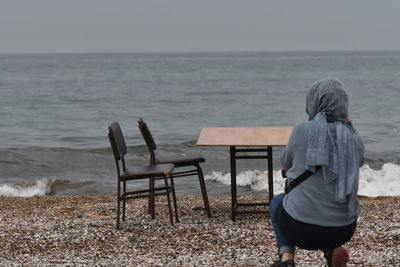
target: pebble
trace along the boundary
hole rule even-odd
[[[239,216],[234,224],[230,219],[230,196],[210,198],[213,217],[208,219],[204,211],[201,197],[182,194],[178,194],[178,209],[180,216],[180,222],[170,226],[166,198],[157,198],[156,207],[156,219],[152,220],[146,211],[146,200],[142,199],[130,200],[127,205],[127,217],[120,230],[116,230],[116,196],[111,195],[75,196],[39,196],[28,198],[0,197],[0,266],[28,266],[122,266],[270,266],[276,259],[277,251],[271,224],[267,216],[258,214]],[[359,218],[356,233],[350,242],[345,246],[350,254],[349,266],[400,266],[400,197],[389,197],[371,198],[361,197],[362,213]],[[321,251],[296,250],[296,266],[327,266]],[[261,201],[263,196],[245,196],[240,201]]]

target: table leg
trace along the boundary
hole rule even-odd
[[[269,203],[270,203],[274,196],[273,189],[273,157],[272,146],[270,146],[267,148],[268,152],[268,183],[269,199]]]
[[[237,204],[237,200],[236,181],[236,148],[231,146],[230,149],[230,160],[231,180],[231,194],[232,210],[231,218],[235,223],[235,219]]]

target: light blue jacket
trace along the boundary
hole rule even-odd
[[[314,174],[286,195],[283,201],[283,207],[288,214],[295,219],[302,222],[322,226],[337,227],[349,225],[355,221],[360,212],[360,205],[357,198],[350,202],[351,198],[356,198],[358,186],[355,187],[353,194],[349,195],[344,203],[337,202],[335,199],[335,182],[326,184],[321,172],[326,172],[327,177],[335,175],[324,166]],[[306,157],[308,128],[310,127],[310,121],[297,124],[294,128],[287,146],[284,150],[281,159],[282,165],[290,182],[306,171],[306,165],[305,161]],[[360,137],[357,137],[359,158],[361,159],[360,166],[363,164],[364,146]],[[349,203],[354,203],[355,206],[349,208]],[[334,136],[334,127],[331,132]]]

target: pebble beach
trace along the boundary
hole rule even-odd
[[[28,198],[10,197],[0,197],[0,266],[193,266],[269,266],[277,259],[273,230],[267,214],[240,215],[234,223],[230,219],[230,196],[210,198],[213,218],[206,218],[201,197],[182,194],[178,194],[178,205],[180,222],[170,226],[166,199],[162,197],[156,200],[156,219],[152,220],[146,212],[146,201],[142,199],[129,201],[127,207],[127,219],[119,230],[115,229],[116,203],[116,195],[102,195],[62,196],[37,196]],[[353,238],[345,247],[349,250],[350,258],[349,266],[400,266],[400,197],[384,197],[374,198],[360,197],[362,212],[358,221],[358,227]],[[297,249],[296,254],[296,266],[326,266],[322,252]],[[245,196],[240,201],[266,201],[262,196]]]

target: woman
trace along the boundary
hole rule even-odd
[[[348,97],[343,83],[335,78],[327,78],[315,82],[307,95],[306,102],[306,111],[309,116],[309,121],[297,124],[294,128],[287,146],[284,151],[281,158],[283,170],[290,182],[307,171],[313,172],[311,176],[288,193],[276,196],[272,201],[270,207],[270,215],[275,234],[280,258],[273,266],[294,266],[294,246],[309,250],[323,250],[329,266],[340,267],[345,266],[348,259],[348,251],[341,246],[350,240],[355,230],[358,216],[360,212],[360,204],[356,198],[357,194],[359,177],[359,168],[363,163],[364,147],[361,139],[352,126],[348,113]]]

